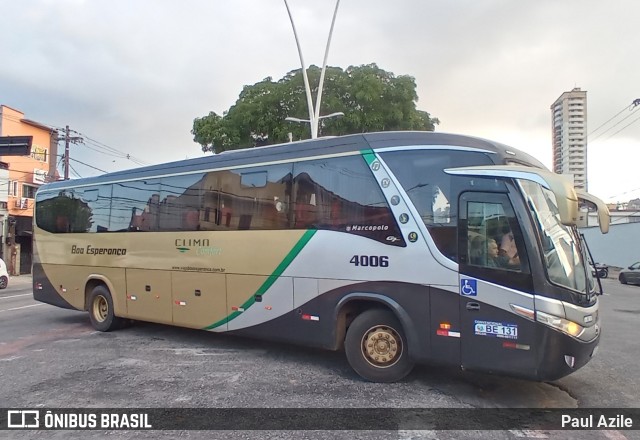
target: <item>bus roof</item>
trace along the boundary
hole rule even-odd
[[[495,153],[500,157],[515,160],[521,163],[545,168],[538,160],[525,153],[500,143],[469,136],[445,133],[409,131],[366,133],[293,142],[260,147],[226,151],[222,153],[201,157],[108,173],[100,176],[49,183],[40,188],[47,191],[82,185],[87,185],[172,174],[178,174],[223,168],[243,167],[268,162],[284,162],[306,157],[347,153],[357,151],[389,147],[434,146],[454,146],[480,149]]]

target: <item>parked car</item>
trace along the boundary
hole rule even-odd
[[[0,259],[0,289],[5,289],[8,285],[8,281],[9,279],[6,265],[2,259]]]
[[[621,270],[619,276],[619,281],[623,284],[628,284],[626,283],[635,284],[640,284],[640,262],[636,262],[630,266],[626,269]]]
[[[599,278],[607,278],[609,273],[608,265],[604,264],[594,263],[596,264],[591,266],[592,274],[595,278],[596,275]]]

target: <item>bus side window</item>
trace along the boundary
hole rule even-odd
[[[296,162],[293,168],[293,183],[294,202],[292,227],[298,229],[312,228],[335,231],[357,235],[393,246],[406,246],[391,210],[380,187],[362,155],[354,155],[337,158],[318,159]]]
[[[467,263],[471,265],[522,272],[522,264],[520,260],[520,250],[524,248],[523,243],[517,243],[511,225],[517,224],[514,216],[505,212],[504,206],[500,203],[469,201],[467,205]]]
[[[432,238],[435,245],[440,253],[452,261],[458,262],[459,239],[461,246],[465,244],[466,237],[458,237],[458,199],[461,192],[470,187],[469,178],[449,175],[443,171],[448,168],[485,164],[489,165],[493,163],[489,157],[482,153],[465,151],[458,151],[444,148],[438,149],[403,151],[392,151],[381,153],[381,157],[389,167],[409,197],[417,212]],[[483,186],[473,185],[474,190],[481,190]]]
[[[52,232],[64,233],[69,232],[70,226],[69,220],[67,216],[57,216],[56,219],[56,226],[54,231]]]
[[[307,194],[301,191],[297,194],[297,200],[295,204],[295,228],[305,228],[313,226],[316,222],[317,218],[317,206],[315,193]]]

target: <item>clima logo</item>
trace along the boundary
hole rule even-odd
[[[185,253],[191,250],[192,247],[210,247],[209,239],[175,239],[174,243],[178,252]]]

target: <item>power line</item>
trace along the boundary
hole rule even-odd
[[[625,106],[615,115],[605,122],[595,129],[588,133],[588,136],[590,136],[596,132],[601,128],[610,122],[617,117],[626,110],[631,108],[629,107],[631,106]]]
[[[79,134],[86,140],[94,146],[108,151],[102,154],[107,154],[111,153],[114,157],[118,157],[125,158],[139,165],[148,165],[150,164],[128,153],[123,152],[104,143],[98,141],[84,134]],[[85,144],[86,147],[86,141]]]
[[[72,161],[76,162],[93,169],[104,173],[108,173],[107,171],[103,170],[88,164],[78,160],[77,159],[69,158]]]
[[[640,115],[639,117],[635,119],[631,122],[623,127],[619,130],[614,133],[604,140],[609,139],[613,136],[619,133],[625,129],[639,120],[640,120]]]
[[[599,134],[594,138],[589,141],[593,142],[601,136],[603,135],[617,126],[635,114],[640,108],[640,106],[628,106],[629,110],[631,110],[631,113],[616,123]],[[614,135],[622,131],[622,129],[614,133]],[[624,127],[623,128],[623,129],[627,127],[628,127],[628,125]],[[613,136],[612,134],[609,138]]]
[[[623,192],[613,196],[611,196],[607,199],[615,199],[631,193],[633,193],[637,191],[640,191],[640,187],[637,188]]]
[[[126,153],[110,146],[102,142],[98,141],[75,130],[69,129],[67,133],[68,126],[64,127],[59,127],[49,124],[44,123],[37,121],[38,124],[48,128],[53,132],[57,132],[58,141],[65,140],[65,151],[67,147],[66,142],[67,138],[69,138],[71,143],[82,143],[87,148],[100,153],[129,160],[135,164],[141,166],[149,165],[151,164],[128,153]],[[17,116],[4,113],[2,113],[2,118],[13,122],[24,123],[27,118],[21,118]],[[95,148],[92,148],[86,144],[91,144]],[[72,133],[78,136],[69,136]]]
[[[82,178],[82,176],[76,171],[74,167],[70,164],[70,167],[71,169],[78,178]]]

